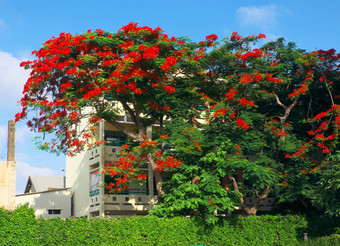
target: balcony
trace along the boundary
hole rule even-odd
[[[108,211],[124,210],[129,211],[145,211],[149,210],[154,206],[155,202],[155,197],[152,197],[152,199],[149,195],[143,194],[135,194],[129,193],[131,194],[119,194],[107,195],[105,198],[105,210]],[[135,191],[138,192],[140,191]],[[144,192],[146,191],[141,191]]]
[[[100,163],[102,149],[101,146],[99,146],[88,150],[86,154],[88,156],[86,157],[88,162],[89,166],[93,165],[97,163]]]

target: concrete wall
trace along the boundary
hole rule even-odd
[[[15,194],[16,172],[16,165],[15,161],[0,161],[0,206],[5,208],[6,209],[10,210],[15,208]]]
[[[15,198],[15,205],[17,206],[21,204],[29,203],[29,207],[35,209],[35,213],[36,217],[50,218],[57,217],[65,218],[67,217],[71,217],[71,195],[72,197],[71,189],[67,188],[65,189],[61,189],[36,193],[31,193],[16,195]],[[61,214],[49,214],[48,211],[51,210],[60,210]]]
[[[75,156],[66,158],[66,187],[72,188],[72,215],[76,217],[84,216],[88,215],[89,204],[90,200],[90,180],[89,167],[86,156],[87,156],[85,150]]]

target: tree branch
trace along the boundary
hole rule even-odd
[[[321,68],[320,67],[320,71],[323,77],[327,90],[330,96],[330,98],[333,106],[334,104],[335,106],[334,101],[332,95],[329,89],[326,80],[327,82],[327,80]]]
[[[285,122],[287,119],[293,107],[297,104],[299,97],[300,96],[296,96],[293,101],[288,107],[283,104],[280,100],[278,96],[275,94],[274,94],[277,104],[285,109],[285,112],[283,116],[279,117],[281,122],[281,123],[285,123]]]
[[[124,109],[127,110],[131,117],[134,123],[137,125],[137,122],[135,114],[133,111],[124,100],[120,99],[119,100],[119,101],[123,106]]]
[[[143,137],[146,133],[145,134],[145,129],[142,125],[140,120],[139,111],[139,105],[138,101],[133,100],[133,104],[135,112],[136,125],[137,125],[138,130],[139,134],[143,135]]]
[[[233,176],[229,176],[229,178],[233,185],[234,190],[239,192],[239,187],[236,180]],[[246,202],[243,196],[240,198],[241,206],[243,207],[247,207]]]
[[[268,185],[263,191],[261,194],[262,195],[258,195],[257,191],[256,193],[258,198],[254,206],[254,207],[257,211],[259,207],[263,202],[266,197],[267,199],[268,194],[271,189]]]
[[[147,158],[149,161],[151,168],[152,168],[155,179],[156,187],[157,191],[159,196],[161,196],[165,194],[163,190],[162,189],[163,178],[161,174],[157,169],[157,165],[154,159],[151,154],[150,152],[147,156]]]
[[[284,108],[286,111],[287,108],[284,104],[283,105],[279,98],[276,94],[274,94],[277,104]]]
[[[133,139],[138,141],[140,142],[144,141],[143,140],[142,136],[139,135],[131,131],[127,128],[125,127],[120,123],[114,120],[105,120],[109,123],[125,134]]]

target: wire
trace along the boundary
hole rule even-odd
[[[3,145],[2,149],[1,147],[2,150],[0,155],[0,159],[2,160],[6,160],[5,159],[7,160],[6,156],[7,156],[7,150],[8,146],[8,142],[6,140],[7,138],[8,140],[8,130],[7,128],[6,134],[6,138],[2,140],[1,138],[0,142],[4,141],[4,142],[6,141],[7,143],[7,144]]]

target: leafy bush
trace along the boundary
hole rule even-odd
[[[0,208],[0,245],[139,245],[236,245],[240,246],[247,245],[305,245],[303,241],[303,233],[307,232],[311,243],[320,243],[317,245],[337,245],[340,236],[336,234],[326,237],[320,237],[338,232],[339,222],[325,218],[308,219],[302,216],[292,215],[283,217],[267,215],[257,217],[253,216],[243,216],[221,217],[216,226],[208,227],[206,223],[201,223],[186,217],[158,218],[154,216],[108,219],[103,219],[69,218],[65,219],[57,218],[49,219],[35,218],[33,210],[24,205],[11,212]],[[316,233],[320,226],[328,227],[322,231],[331,233],[322,235]]]

